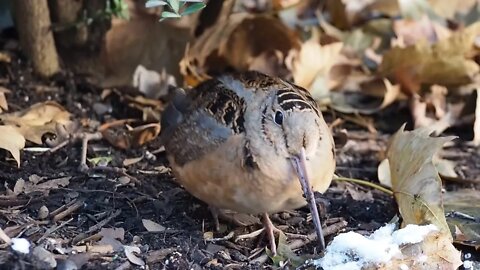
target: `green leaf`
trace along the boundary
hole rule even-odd
[[[171,8],[172,8],[174,12],[178,14],[179,8],[180,7],[179,4],[179,0],[169,0],[169,4]]]
[[[103,166],[105,166],[109,164],[113,159],[112,157],[108,156],[101,156],[103,157],[98,157],[87,159],[90,163],[96,166],[98,165]]]
[[[161,16],[163,19],[168,18],[179,18],[182,16],[179,14],[167,11],[163,11],[161,14]]]
[[[291,266],[296,267],[297,267],[303,264],[306,260],[306,259],[299,256],[294,253],[288,245],[286,235],[282,232],[280,232],[279,235],[277,249],[277,254],[275,255],[267,248],[266,247],[266,252],[267,254],[270,258],[275,266],[283,266],[284,262],[289,262]]]
[[[150,0],[146,2],[145,6],[146,8],[150,8],[154,7],[167,5],[167,2],[159,0]]]
[[[196,3],[189,6],[183,11],[181,15],[183,16],[191,14],[196,12],[202,9],[207,5],[203,3]]]

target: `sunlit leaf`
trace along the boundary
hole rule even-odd
[[[0,126],[0,148],[6,150],[10,152],[17,163],[18,167],[20,166],[20,150],[25,147],[25,139],[23,135],[15,128],[11,126]]]
[[[148,8],[150,8],[154,7],[167,5],[167,2],[166,1],[156,0],[150,0],[146,2],[145,6]]]
[[[178,14],[179,8],[180,8],[180,4],[179,0],[169,0],[169,2],[170,6],[175,13]]]
[[[447,142],[453,139],[453,137],[429,137],[432,132],[429,128],[422,128],[411,131],[404,131],[404,125],[393,137],[389,144],[387,155],[389,161],[392,186],[404,223],[409,224],[434,224],[444,233],[451,237],[449,229],[444,215],[442,199],[441,184],[440,178],[432,160],[435,153]]]
[[[161,17],[164,18],[179,18],[182,16],[179,14],[167,11],[163,11],[161,14]]]

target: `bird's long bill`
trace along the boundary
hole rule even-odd
[[[317,207],[312,189],[310,182],[308,178],[306,166],[306,157],[305,150],[303,146],[299,155],[293,158],[293,165],[296,170],[298,177],[300,181],[305,198],[309,206],[312,217],[317,235],[321,246],[321,250],[324,250],[325,246],[324,238],[321,225],[320,218],[318,212]]]

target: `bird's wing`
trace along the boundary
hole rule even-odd
[[[234,91],[219,80],[210,80],[203,83],[194,89],[190,90],[187,95],[179,93],[177,100],[170,105],[163,114],[162,119],[162,126],[165,138],[165,146],[168,153],[173,156],[177,164],[182,165],[188,162],[196,159],[209,152],[214,150],[231,136],[243,133],[244,127],[245,101]]]

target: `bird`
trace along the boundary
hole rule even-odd
[[[276,250],[274,233],[276,229],[269,218],[269,214],[300,208],[309,203],[318,236],[324,248],[324,243],[320,222],[313,197],[312,189],[321,193],[325,192],[331,183],[335,168],[335,150],[333,138],[329,128],[323,117],[318,105],[307,90],[285,80],[255,71],[247,71],[221,75],[203,82],[188,91],[178,88],[172,101],[163,112],[161,122],[162,130],[161,134],[167,158],[175,178],[188,192],[210,206],[217,224],[218,220],[215,209],[227,209],[242,213],[262,215],[263,224],[270,242],[270,249],[275,254]]]

